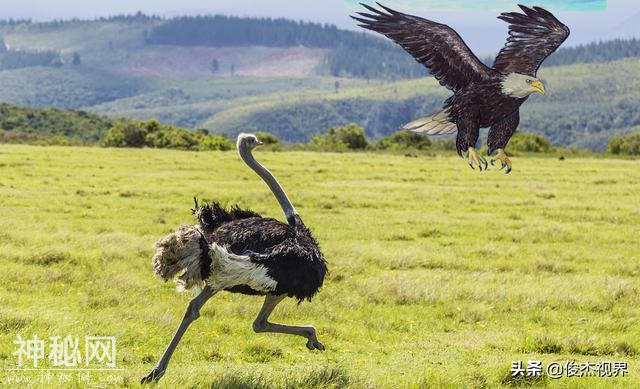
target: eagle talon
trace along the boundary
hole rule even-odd
[[[498,154],[497,154],[495,159],[491,159],[491,163],[493,167],[495,161],[499,161],[501,162],[501,166],[500,171],[506,168],[505,174],[509,174],[512,170],[512,164],[510,160],[503,149],[498,149]]]
[[[467,162],[472,169],[475,169],[474,165],[478,165],[477,166],[480,172],[483,170],[483,164],[487,171],[488,163],[484,157],[473,147],[469,147],[467,153]]]

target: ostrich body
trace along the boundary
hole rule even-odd
[[[157,243],[153,263],[155,273],[166,281],[177,276],[178,289],[203,288],[189,304],[182,321],[161,359],[151,372],[142,379],[142,383],[158,381],[164,374],[173,352],[189,325],[199,317],[199,311],[206,301],[221,290],[250,295],[265,295],[263,306],[253,324],[254,332],[273,332],[298,335],[307,339],[306,348],[323,350],[324,346],[317,339],[315,329],[311,326],[294,326],[269,322],[268,318],[277,304],[287,297],[295,297],[299,301],[310,300],[322,285],[327,269],[326,261],[310,231],[304,224],[282,188],[272,174],[254,158],[251,152],[253,148],[262,143],[252,134],[239,134],[237,148],[241,157],[267,184],[283,209],[288,222],[284,223],[272,218],[265,218],[252,211],[236,207],[226,210],[216,202],[200,206],[196,203],[194,213],[199,221],[199,226],[183,226]]]

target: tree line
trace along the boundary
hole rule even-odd
[[[276,19],[266,18],[244,18],[229,16],[216,15],[214,16],[188,16],[171,19],[149,31],[146,38],[148,43],[164,45],[201,46],[221,47],[228,46],[254,46],[281,47],[302,46],[320,48],[335,48],[339,45],[355,46],[360,45],[362,39],[371,40],[363,34],[339,29],[333,25],[296,21],[280,18]]]
[[[98,142],[110,128],[115,125],[116,120],[104,116],[83,111],[54,109],[41,109],[20,107],[0,102],[0,141],[7,143],[51,143],[74,144],[90,144]]]
[[[573,47],[562,48],[550,56],[545,62],[545,66],[558,66],[579,63],[598,63],[611,61],[624,58],[635,57],[640,57],[640,40],[636,38],[630,39],[616,39],[608,41],[601,41]]]
[[[35,51],[12,49],[8,48],[3,39],[0,36],[0,70],[15,69],[33,66],[61,66],[62,62],[61,57],[59,52],[52,50]]]
[[[257,18],[243,18],[218,15],[214,16],[190,16],[171,19],[151,30],[147,35],[146,41],[150,44],[224,47],[225,46],[252,46],[282,47],[301,46],[332,49],[327,57],[326,72],[332,76],[367,78],[411,78],[422,77],[429,74],[428,70],[398,46],[383,38],[362,32],[342,30],[333,25],[294,21],[285,19]],[[556,66],[579,63],[605,62],[623,58],[640,56],[640,40],[635,39],[619,39],[560,49],[545,62],[545,66]],[[491,57],[483,60],[486,64],[491,65],[495,59]]]
[[[152,29],[147,35],[146,40],[147,44],[166,45],[199,46],[221,47],[228,46],[248,46],[287,47],[300,46],[331,49],[326,60],[325,73],[338,77],[383,78],[389,79],[422,77],[429,74],[426,68],[416,62],[399,47],[385,40],[367,33],[342,30],[333,25],[305,22],[300,22],[284,19],[256,18],[242,18],[217,15],[215,16],[191,16],[172,19]]]

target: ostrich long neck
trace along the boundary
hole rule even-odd
[[[285,214],[287,220],[290,225],[296,224],[296,220],[297,212],[284,191],[284,190],[270,171],[256,160],[253,156],[250,149],[243,147],[239,147],[239,153],[244,162],[257,173],[268,186],[276,198]]]

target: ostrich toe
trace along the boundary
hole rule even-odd
[[[165,374],[166,369],[161,368],[157,366],[153,368],[153,369],[148,375],[142,378],[141,383],[142,385],[151,383],[158,382],[161,377]]]

